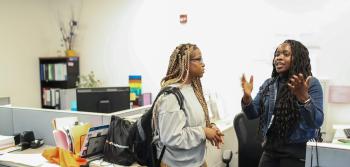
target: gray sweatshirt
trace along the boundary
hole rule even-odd
[[[166,150],[162,159],[162,162],[172,167],[200,167],[204,162],[206,146],[206,137],[204,132],[205,122],[205,118],[202,107],[197,98],[191,85],[185,85],[179,89],[184,97],[184,107],[185,111],[180,110],[180,107],[174,94],[165,95],[161,96],[157,102],[154,110],[158,119],[156,119],[156,130],[159,126],[159,135],[155,136],[154,139],[157,144],[157,155],[159,158],[163,146],[166,145]]]

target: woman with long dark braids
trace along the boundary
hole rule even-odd
[[[246,81],[244,74],[241,81],[244,94],[242,100],[242,108],[248,119],[260,118],[258,132],[263,139],[262,145],[264,151],[260,160],[259,167],[304,167],[305,163],[306,141],[317,137],[317,130],[322,125],[324,117],[323,112],[323,99],[322,88],[318,79],[312,76],[309,54],[308,49],[300,42],[293,40],[287,40],[278,46],[275,52],[273,62],[273,69],[271,77],[264,82],[253,101],[251,94],[253,87],[253,76],[250,77],[250,82]]]

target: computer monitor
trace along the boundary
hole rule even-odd
[[[77,98],[77,107],[78,111],[94,112],[103,113],[109,113],[123,110],[131,108],[130,107],[130,88],[128,87],[104,87],[100,88],[77,88],[76,92]]]

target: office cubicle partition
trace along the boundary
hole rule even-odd
[[[119,116],[123,118],[135,115],[140,115],[151,107],[149,106],[143,106],[145,107],[134,108],[136,109],[125,110],[108,114],[97,113],[81,112],[76,112],[60,110],[29,108],[5,107],[0,107],[0,134],[5,135],[12,135],[16,133],[21,133],[24,131],[33,131],[36,138],[40,138],[44,139],[45,143],[49,145],[55,145],[55,143],[52,132],[53,131],[52,122],[53,119],[63,117],[77,117],[79,122],[88,122],[92,124],[92,126],[105,125],[110,123],[111,116],[115,115]]]
[[[37,109],[29,109],[13,108],[14,133],[20,133],[24,131],[29,131],[29,130],[34,132],[35,138],[43,138],[46,144],[55,145],[55,143],[52,132],[53,131],[52,122],[53,119],[61,117],[77,117],[79,122],[90,122],[93,126],[102,125],[102,116],[97,114],[88,114],[77,112],[58,112],[60,111],[45,109],[47,110]]]
[[[308,142],[307,146],[305,167],[317,167],[315,166],[324,167],[349,167],[350,161],[349,156],[350,158],[350,146],[346,144],[326,143],[320,143]]]
[[[0,105],[0,134],[3,135],[13,135],[14,128],[13,125],[13,117],[12,108],[5,107],[1,107]]]

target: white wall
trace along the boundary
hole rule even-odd
[[[227,0],[215,1],[201,1],[197,0],[187,1],[170,1],[155,0],[151,1],[103,1],[109,3],[102,4],[85,1],[81,21],[96,21],[88,27],[81,29],[81,34],[84,38],[81,44],[82,73],[94,70],[106,85],[126,85],[128,74],[141,74],[143,78],[143,90],[155,93],[159,88],[159,81],[164,76],[170,54],[176,45],[185,42],[194,42],[201,48],[207,69],[203,81],[205,87],[208,92],[217,92],[222,98],[227,115],[233,116],[232,112],[240,111],[239,102],[241,95],[241,89],[239,85],[239,78],[242,73],[254,74],[256,82],[255,90],[270,74],[272,68],[271,64],[272,54],[276,46],[286,38],[291,38],[300,40],[308,46],[313,60],[313,72],[316,77],[329,79],[334,84],[348,85],[350,80],[343,76],[350,68],[344,64],[335,65],[333,62],[335,50],[343,54],[338,58],[348,60],[344,51],[347,46],[346,41],[338,41],[340,36],[345,40],[350,34],[346,31],[350,24],[345,21],[350,14],[349,2],[345,1],[285,1],[270,0],[262,1],[231,1]],[[187,13],[189,21],[186,25],[179,24],[178,18],[181,13]],[[345,105],[336,110],[346,110],[349,105]],[[329,110],[333,109],[331,104]]]
[[[53,20],[50,16],[50,10],[47,0],[0,0],[0,56],[0,96],[7,96],[11,97],[11,102],[16,105],[27,106],[40,106],[40,93],[39,68],[38,57],[42,57],[52,55],[56,53],[56,48],[55,44],[59,41],[59,34],[53,33],[55,28]]]
[[[178,44],[186,42],[196,43],[201,48],[206,65],[206,73],[203,79],[203,84],[207,92],[217,92],[223,101],[226,116],[233,117],[240,109],[241,90],[239,80],[242,73],[253,74],[255,78],[255,92],[263,81],[270,76],[272,68],[271,61],[275,47],[285,39],[290,38],[299,40],[309,47],[313,61],[313,72],[316,77],[329,79],[332,85],[350,85],[350,80],[348,75],[350,68],[347,64],[350,58],[347,54],[350,24],[348,20],[350,13],[350,2],[343,0],[297,0],[293,1],[283,0],[268,0],[262,1],[248,0],[244,1],[232,0],[219,0],[215,1],[205,0],[86,0],[77,1],[67,0],[62,1],[46,0],[2,0],[0,7],[1,36],[0,40],[1,62],[0,71],[1,77],[0,96],[11,96],[14,105],[39,106],[40,101],[39,92],[38,56],[57,56],[57,50],[62,50],[59,39],[60,35],[57,26],[57,18],[68,20],[72,9],[79,20],[78,34],[75,46],[81,61],[81,74],[86,74],[92,69],[95,73],[97,78],[103,81],[105,86],[119,86],[128,85],[128,74],[141,74],[143,78],[143,91],[156,93],[159,88],[159,82],[166,72],[169,57],[172,51]],[[330,104],[328,108],[332,114],[331,123],[350,123],[348,112],[350,105]],[[179,15],[183,13],[188,13],[188,23],[184,25],[179,24]]]

